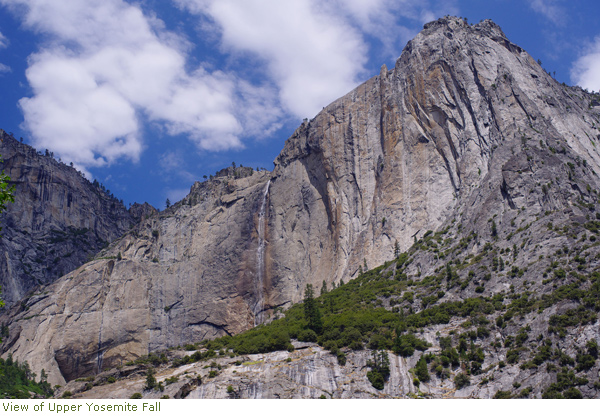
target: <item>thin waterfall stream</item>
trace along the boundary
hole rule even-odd
[[[266,233],[265,224],[266,209],[270,184],[270,179],[267,183],[263,193],[263,197],[259,213],[257,230],[258,234],[257,261],[257,273],[256,280],[254,285],[255,291],[256,302],[253,309],[254,317],[254,326],[261,324],[264,320],[263,310],[264,308],[264,280],[266,268],[265,265],[265,252],[266,244],[265,231]]]

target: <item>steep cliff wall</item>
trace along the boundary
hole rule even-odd
[[[16,186],[15,200],[0,217],[0,224],[3,228],[0,244],[0,282],[4,299],[9,306],[21,299],[34,287],[47,284],[78,267],[134,225],[135,220],[120,202],[85,179],[76,169],[58,162],[49,156],[39,154],[35,149],[16,140],[1,129],[0,154],[2,158],[0,169],[10,176],[12,184]]]
[[[271,242],[272,255],[278,266],[273,272],[273,281],[301,291],[301,285],[310,282],[316,285],[324,279],[329,283],[355,276],[364,260],[370,268],[392,258],[396,240],[403,251],[428,230],[437,228],[458,203],[481,185],[488,172],[503,165],[509,156],[493,156],[493,151],[502,143],[512,139],[534,138],[553,146],[570,148],[600,174],[600,159],[596,146],[599,134],[598,112],[589,107],[591,98],[580,90],[568,88],[557,83],[521,48],[507,40],[500,28],[489,20],[471,27],[455,17],[427,24],[422,32],[406,46],[394,69],[390,71],[383,67],[380,74],[327,107],[312,120],[303,124],[287,142],[276,162],[270,203],[274,210],[270,223],[276,241]],[[301,297],[295,292],[294,301]]]
[[[225,176],[203,183],[195,183],[186,199],[163,212],[147,218],[90,262],[25,300],[6,315],[13,320],[10,326],[10,338],[3,343],[16,357],[44,361],[52,383],[61,383],[63,377],[74,378],[82,372],[95,372],[168,345],[239,332],[254,325],[255,318],[260,315],[256,308],[256,288],[259,214],[270,172],[263,171],[237,179]],[[40,336],[35,345],[24,338],[34,331]]]
[[[506,210],[501,230],[521,208],[532,205],[531,218],[550,201],[549,211],[567,210],[580,200],[592,200],[586,184],[597,190],[600,159],[596,147],[600,123],[599,111],[585,92],[557,84],[526,52],[506,39],[499,27],[488,20],[472,27],[453,17],[431,23],[406,47],[393,70],[386,69],[300,126],[286,143],[273,172],[224,173],[212,181],[194,184],[189,196],[166,211],[146,219],[138,227],[99,255],[96,260],[69,274],[11,311],[10,335],[2,349],[30,362],[35,371],[45,367],[53,384],[98,371],[155,350],[220,335],[237,333],[269,318],[275,309],[300,300],[305,284],[331,284],[353,277],[365,262],[370,268],[392,258],[396,241],[402,250],[451,219],[467,220],[483,232],[490,217]],[[540,182],[548,183],[552,176],[561,178],[561,193],[554,198],[536,190]],[[576,183],[564,168],[581,162],[582,179]],[[434,269],[426,257],[420,263],[423,271]]]

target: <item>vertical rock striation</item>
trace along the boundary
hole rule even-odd
[[[588,93],[558,84],[521,48],[507,40],[499,27],[490,20],[471,26],[456,18],[445,18],[429,24],[404,49],[393,70],[382,66],[381,73],[330,105],[310,121],[305,121],[286,142],[272,173],[230,168],[210,181],[195,184],[186,198],[164,212],[149,217],[92,261],[12,309],[10,335],[2,349],[30,362],[35,371],[44,367],[55,384],[130,360],[150,351],[226,334],[234,334],[267,320],[275,309],[301,300],[305,284],[335,283],[353,277],[364,263],[371,268],[393,258],[396,241],[402,251],[424,235],[465,212],[474,221],[493,211],[490,206],[513,209],[537,205],[530,192],[537,181],[535,170],[544,176],[563,167],[563,159],[553,155],[560,152],[583,163],[595,189],[600,166],[596,143],[600,138],[600,112]],[[569,208],[575,199],[569,194],[555,197],[555,209]],[[539,145],[533,163],[523,151],[527,145]]]
[[[133,226],[136,220],[119,201],[101,188],[93,185],[74,168],[54,160],[47,151],[43,156],[33,148],[16,140],[10,135],[1,130],[0,154],[3,161],[0,165],[16,187],[15,200],[0,217],[0,224],[3,228],[0,244],[0,282],[4,299],[9,306],[23,298],[32,288],[49,283],[78,267]]]
[[[257,234],[258,232],[257,263],[257,276],[255,286],[256,303],[254,307],[254,326],[261,325],[264,321],[264,313],[265,276],[266,268],[265,263],[266,239],[266,231],[265,227],[266,221],[266,214],[270,180],[266,184],[258,217]]]
[[[303,284],[310,281],[315,285],[324,279],[329,283],[354,276],[365,260],[370,268],[392,259],[396,240],[404,250],[429,230],[438,228],[459,202],[481,186],[489,172],[502,166],[509,157],[492,157],[498,145],[509,140],[529,137],[554,145],[561,143],[573,150],[599,174],[600,159],[595,144],[599,137],[598,113],[589,107],[590,100],[584,92],[559,85],[522,49],[508,40],[498,26],[490,21],[471,26],[456,18],[444,18],[426,25],[424,30],[406,46],[394,69],[388,71],[384,65],[380,74],[328,106],[312,120],[302,124],[286,143],[275,164],[271,203],[275,210],[271,223],[278,240],[273,242],[273,259],[278,265],[272,282],[286,284],[287,293],[299,300]]]

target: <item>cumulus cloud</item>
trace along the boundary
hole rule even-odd
[[[34,95],[19,102],[25,117],[25,126],[31,133],[37,146],[51,149],[67,161],[71,160],[84,167],[102,166],[123,157],[136,161],[143,150],[142,132],[145,120],[156,122],[172,135],[183,134],[194,140],[202,149],[219,150],[242,147],[241,141],[243,112],[236,111],[236,94],[240,81],[234,76],[217,71],[209,72],[202,68],[192,71],[186,70],[188,45],[186,40],[165,30],[162,22],[154,17],[145,15],[138,6],[119,0],[0,0],[0,4],[8,6],[21,16],[26,27],[45,35],[49,41],[41,50],[30,57],[26,75]]]
[[[585,52],[574,64],[571,70],[571,79],[575,84],[592,91],[600,91],[600,36],[598,36],[587,48]]]
[[[30,56],[27,78],[34,94],[19,101],[25,117],[25,128],[29,130],[37,147],[47,148],[84,169],[109,164],[121,158],[137,161],[144,148],[143,134],[148,122],[172,135],[185,135],[203,149],[216,151],[242,147],[246,137],[265,137],[273,133],[287,117],[301,118],[314,116],[321,108],[349,91],[370,75],[365,69],[369,52],[368,36],[380,40],[385,49],[397,53],[414,32],[398,23],[401,17],[419,25],[436,15],[454,12],[454,1],[422,0],[172,0],[181,8],[198,16],[207,42],[218,43],[229,64],[227,71],[211,70],[204,67],[190,68],[191,41],[168,30],[159,18],[141,9],[150,3],[121,0],[0,0],[0,4],[11,8],[22,20],[25,27],[44,35],[44,43],[40,50]],[[243,68],[250,61],[252,69]]]
[[[536,12],[542,15],[551,21],[555,24],[562,24],[565,14],[565,12],[562,6],[560,6],[560,0],[529,0],[530,7]]]
[[[297,117],[312,117],[325,105],[346,93],[370,75],[365,70],[368,54],[368,45],[365,39],[366,35],[379,39],[387,52],[397,54],[415,31],[397,23],[402,17],[422,24],[436,14],[455,12],[454,1],[435,2],[408,0],[247,0],[173,0],[180,6],[202,17],[212,19],[206,31],[220,32],[222,49],[229,53],[249,53],[259,57],[264,63],[270,78],[275,85],[280,102],[285,111]]]
[[[277,86],[279,98],[285,110],[298,117],[311,117],[326,104],[354,87],[359,80],[358,75],[364,70],[367,48],[359,33],[341,18],[310,0],[265,1],[257,0],[238,1],[234,0],[178,0],[179,4],[191,11],[212,18],[221,30],[222,48],[228,52],[244,51],[254,54],[263,60],[271,78]]]

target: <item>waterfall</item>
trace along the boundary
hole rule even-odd
[[[104,317],[104,312],[102,307],[101,315],[101,319],[99,331],[98,336],[98,340],[97,361],[97,368],[98,374],[102,373],[103,358],[102,343],[102,333]]]
[[[254,285],[256,301],[253,312],[254,314],[254,326],[260,325],[263,321],[264,291],[265,263],[265,249],[266,245],[265,232],[265,223],[267,223],[265,219],[267,200],[270,184],[270,179],[267,183],[263,193],[263,197],[259,213],[257,230],[258,234],[257,261],[257,265],[256,269],[257,273],[256,280]]]

